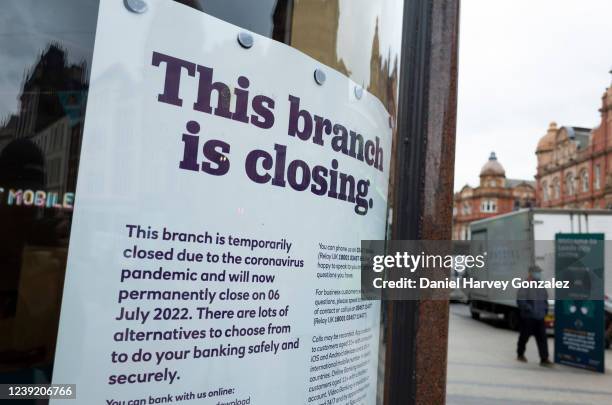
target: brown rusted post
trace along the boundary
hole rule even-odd
[[[400,144],[398,148],[396,211],[393,233],[393,239],[447,240],[451,238],[452,205],[457,94],[457,67],[459,0],[407,0],[405,4],[402,66],[404,83],[400,84],[400,106],[398,122]],[[448,301],[423,300],[419,302],[410,301],[389,303],[385,374],[385,404],[444,404],[446,396],[447,342],[448,332]]]

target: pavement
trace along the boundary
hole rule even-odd
[[[507,404],[511,405],[552,404],[612,404],[612,350],[606,350],[606,374],[601,374],[556,364],[550,369],[539,366],[539,358],[535,341],[532,336],[528,342],[526,356],[530,360],[527,364],[516,361],[516,347],[518,332],[508,330],[498,321],[491,320],[479,321],[471,319],[468,305],[451,303],[450,313],[448,359],[447,405],[474,405]],[[554,340],[549,337],[549,349],[552,361],[554,350]]]

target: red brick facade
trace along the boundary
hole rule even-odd
[[[539,141],[536,153],[538,160],[536,179],[536,197],[537,205],[541,207],[564,208],[612,208],[612,86],[610,86],[602,96],[601,121],[598,127],[594,129],[571,127],[565,127],[557,128],[556,122],[551,123],[547,132]]]
[[[504,167],[497,161],[495,153],[491,153],[489,159],[482,168],[480,174],[480,184],[477,188],[466,185],[454,196],[453,217],[453,240],[465,240],[470,238],[469,228],[470,222],[510,212],[517,209],[533,206],[535,199],[535,191],[534,182],[525,180],[506,179]]]

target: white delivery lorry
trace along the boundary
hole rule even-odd
[[[465,277],[481,280],[511,280],[515,278],[526,278],[530,267],[537,266],[542,269],[542,280],[550,280],[555,275],[555,234],[560,233],[603,233],[606,240],[612,240],[612,211],[606,210],[548,209],[533,208],[518,211],[474,222],[470,225],[471,239],[475,241],[481,241],[482,246],[487,246],[489,256],[485,268],[468,272]],[[471,314],[474,319],[479,319],[481,314],[494,315],[505,320],[509,328],[518,329],[519,315],[516,300],[516,288],[501,292],[500,289],[463,289],[469,300]],[[609,298],[612,291],[612,249],[604,249],[605,259],[605,293]],[[550,288],[549,293],[551,311],[547,319],[547,327],[552,328],[553,318],[554,290]]]

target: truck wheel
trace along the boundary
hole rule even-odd
[[[480,318],[480,313],[475,311],[475,307],[474,302],[473,300],[470,304],[470,308],[471,318],[475,320],[479,320]]]
[[[519,328],[519,323],[520,321],[518,312],[516,310],[512,310],[508,312],[507,312],[505,316],[505,318],[508,328],[512,330],[518,330]]]

